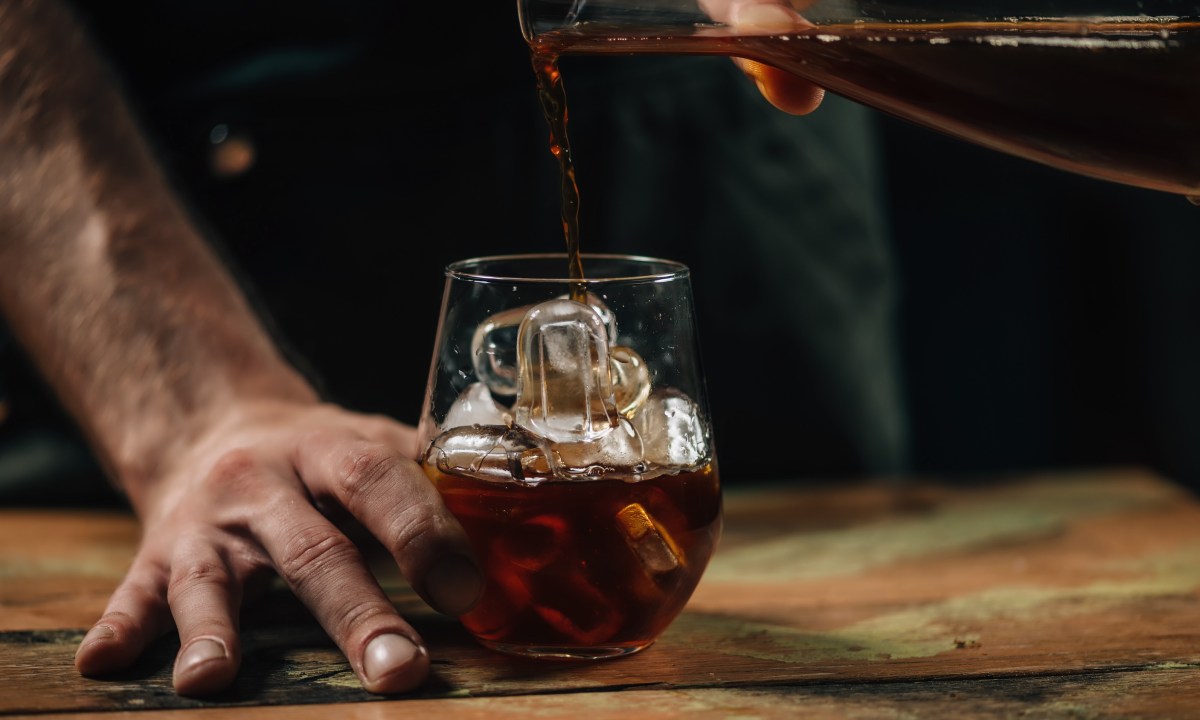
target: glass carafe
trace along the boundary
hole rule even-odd
[[[518,0],[523,32],[535,54],[549,58],[570,54],[712,54],[739,57],[777,67],[868,106],[977,144],[1084,175],[1189,196],[1200,196],[1200,3],[1169,0],[1077,0],[1066,2],[927,2],[919,4],[819,0],[794,11],[796,3],[735,0]]]

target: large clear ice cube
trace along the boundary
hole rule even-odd
[[[517,394],[520,378],[517,357],[517,330],[527,313],[535,306],[521,306],[501,311],[489,317],[477,327],[473,335],[471,347],[472,359],[476,377],[486,384],[494,396],[511,397]],[[600,318],[605,327],[608,346],[616,345],[617,328],[615,315],[599,297],[589,292],[586,296],[586,303]],[[568,299],[569,295],[563,295],[556,299]]]
[[[590,306],[566,299],[555,299],[537,305],[526,313],[518,333],[517,359],[520,370],[520,385],[513,411],[515,423],[536,436],[557,443],[591,442],[611,433],[617,425],[617,414],[612,406],[612,390],[609,367],[607,329],[602,319]]]
[[[677,469],[694,469],[708,459],[710,452],[710,435],[699,408],[695,402],[685,394],[673,388],[663,388],[652,392],[631,421],[641,439],[645,460],[652,465]]]

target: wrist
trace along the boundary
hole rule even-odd
[[[166,480],[177,474],[181,466],[199,461],[204,454],[203,449],[218,437],[229,433],[229,428],[245,424],[252,418],[267,412],[280,412],[287,408],[315,406],[320,403],[319,395],[297,371],[282,363],[270,371],[240,377],[230,385],[209,388],[202,402],[182,407],[148,408],[138,417],[117,425],[120,429],[108,444],[108,464],[115,483],[125,492],[140,516]]]

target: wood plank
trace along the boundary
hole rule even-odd
[[[786,684],[836,687],[855,682],[883,683],[1052,676],[1107,671],[1150,672],[1200,663],[1200,505],[1184,493],[1145,473],[1123,471],[1042,477],[957,490],[929,484],[816,490],[773,488],[728,492],[722,548],[687,610],[655,647],[631,658],[588,665],[516,661],[478,648],[453,622],[426,611],[392,573],[384,576],[388,589],[430,644],[436,676],[415,698],[487,697],[636,688],[698,689]],[[0,514],[0,623],[16,630],[0,634],[0,678],[0,710],[34,712],[377,701],[362,691],[343,660],[293,600],[277,594],[247,621],[244,671],[230,694],[207,702],[178,698],[170,691],[170,664],[176,645],[164,640],[130,673],[103,681],[80,678],[69,664],[82,630],[96,616],[132,553],[137,530],[125,517]],[[61,537],[20,551],[2,539],[48,536],[61,529]]]
[[[1142,670],[1061,676],[824,685],[792,687],[701,688],[684,690],[631,689],[621,692],[589,692],[481,698],[409,699],[356,704],[203,708],[190,710],[117,712],[23,716],[28,718],[90,720],[312,720],[389,720],[399,717],[445,717],[463,720],[496,720],[537,718],[541,720],[610,720],[725,719],[734,717],[787,720],[798,717],[814,720],[857,720],[865,717],[901,720],[916,717],[952,717],[964,720],[1010,717],[1131,718],[1191,718],[1200,706],[1200,667],[1171,665]]]
[[[0,630],[88,627],[98,618],[113,591],[131,562],[139,535],[138,524],[129,514],[117,512],[0,510],[0,610]]]

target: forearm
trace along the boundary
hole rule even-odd
[[[172,193],[108,76],[69,15],[53,0],[0,0],[0,169],[0,310],[90,439],[102,462],[132,494],[152,482],[163,459],[188,444],[242,397],[312,398],[312,390],[282,359],[234,283],[215,258]]]

